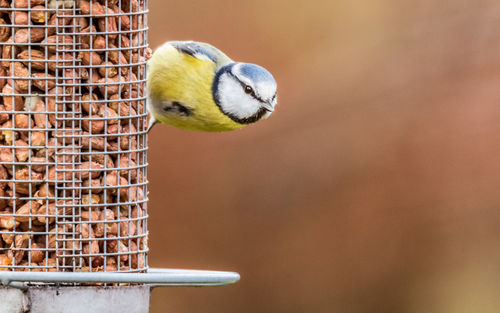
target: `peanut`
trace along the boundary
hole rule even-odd
[[[0,26],[0,42],[6,42],[10,35],[10,28],[6,26]],[[1,17],[0,18],[0,25],[4,25],[7,24],[6,20]]]
[[[114,65],[113,63],[108,61],[109,62],[102,63],[104,66],[99,67],[99,73],[102,77],[106,77],[110,78],[114,77],[118,74],[118,70],[117,69]]]
[[[5,192],[3,189],[0,189],[0,210],[2,210],[6,207],[7,203],[6,199],[3,197],[6,197]],[[0,241],[1,243],[1,239]]]
[[[94,154],[90,157],[91,156],[85,156],[81,159],[89,161],[94,161],[104,166],[109,169],[112,168],[114,168],[114,164],[115,164],[112,157],[110,157],[110,155],[104,153],[100,153],[98,154]]]
[[[34,49],[30,49],[32,50],[26,49],[28,50],[24,50],[17,55],[17,58],[23,60],[27,60],[22,63],[29,68],[31,65],[31,69],[40,70],[44,70],[45,68],[45,64],[46,64],[43,60],[45,59],[45,55],[42,51]]]
[[[26,114],[15,114],[14,119],[14,125],[16,128],[20,128],[23,129],[28,128],[30,123],[30,119],[28,115]]]
[[[29,23],[28,13],[24,11],[16,11],[12,12],[12,19],[14,20],[14,24],[17,25],[28,25]]]
[[[35,23],[44,23],[46,20],[46,12],[44,12],[45,8],[44,6],[40,5],[36,5],[32,7],[31,14],[31,20]]]
[[[63,16],[65,15],[64,11],[59,11],[51,16],[46,24],[48,29],[47,28],[47,33],[49,36],[54,35],[58,26],[60,27],[63,26],[70,24],[72,22],[72,18],[71,17],[67,17]],[[58,0],[53,0],[56,1]]]
[[[40,184],[43,176],[39,173],[32,171],[31,172],[28,168],[24,168],[15,172],[15,177],[16,181],[15,187],[16,192],[22,194],[27,195],[35,191],[36,185]]]
[[[51,74],[39,73],[34,73],[32,74],[33,80],[33,85],[43,91],[54,88],[56,85],[55,76]]]
[[[106,118],[106,121],[108,125],[118,124],[118,119],[115,118],[118,116],[116,112],[111,108],[106,106],[102,106],[99,111],[98,114],[98,115],[103,117]]]
[[[84,111],[90,114],[97,114],[97,106],[93,102],[97,100],[98,98],[96,94],[94,93],[93,92],[92,96],[89,94],[84,94],[82,97],[82,107]]]
[[[87,15],[91,14],[92,15],[101,15],[105,14],[105,12],[104,8],[99,2],[95,1],[90,2],[85,0],[80,0],[80,8],[82,13]]]
[[[6,245],[11,245],[13,241],[14,237],[15,236],[11,233],[2,233],[2,238]]]
[[[101,185],[102,186],[100,177],[96,179],[88,179],[83,181],[82,183],[82,187],[88,187],[88,189],[83,189],[83,192],[86,193],[89,191],[96,194],[103,192],[102,191]]]
[[[19,221],[16,220],[15,221],[13,216],[9,216],[1,215],[3,213],[0,213],[0,228],[5,228],[3,229],[11,230],[19,225]]]
[[[3,46],[2,53],[2,59],[1,65],[6,68],[9,68],[10,66],[10,61],[7,60],[11,59],[14,59],[14,56],[16,52],[16,49],[10,44],[8,44],[13,42],[12,37],[9,37],[5,43],[7,43]]]
[[[119,126],[117,125],[119,124],[114,124],[107,127],[107,131],[108,137],[106,137],[110,140],[116,140],[117,136],[113,136],[118,133]]]
[[[81,179],[88,179],[90,176],[93,180],[94,179],[100,176],[103,168],[104,167],[100,164],[95,162],[91,162],[87,161],[88,162],[83,162],[80,167],[81,171]]]
[[[95,34],[97,31],[96,27],[93,25],[89,25],[81,30],[81,36],[82,44],[84,44],[83,48],[86,49],[90,49],[91,41],[91,37],[93,40],[96,36]],[[86,34],[88,33],[93,33],[91,34]]]
[[[118,49],[115,45],[111,44],[109,44],[109,48],[113,50],[109,50],[109,58],[113,64],[120,65],[127,65],[128,63],[122,51],[118,50]],[[128,69],[125,67],[120,67],[120,68],[122,75],[126,75],[128,73]]]
[[[130,177],[131,181],[136,181],[137,179],[137,174],[138,170],[133,168],[136,168],[137,166],[136,162],[132,160],[126,156],[124,156],[120,158],[119,168],[124,168],[120,171],[120,175],[128,179],[130,172]]]
[[[9,271],[12,264],[11,259],[7,256],[8,255],[0,254],[0,271]]]
[[[42,47],[46,46],[49,52],[52,53],[56,53],[57,51],[57,47],[58,47],[62,49],[70,49],[73,44],[73,40],[71,36],[63,36],[53,35],[46,38],[42,41]]]
[[[49,57],[48,68],[52,71],[57,71],[58,67],[60,68],[64,68],[69,66],[74,62],[74,58],[69,54],[67,53],[63,55],[62,54],[62,59],[60,54],[59,57],[56,54]]]
[[[119,91],[120,87],[126,80],[120,76],[117,75],[117,76],[105,78],[102,78],[97,81],[99,90],[104,97],[109,96],[107,97],[117,94]]]
[[[0,189],[2,189],[2,190],[6,187],[7,183],[5,180],[8,179],[8,173],[5,167],[3,167],[5,166],[0,164]],[[8,152],[2,151],[0,149],[0,161],[3,162],[7,161],[8,162],[13,159],[13,155]]]
[[[30,219],[30,215],[35,213],[41,205],[37,202],[33,201],[29,201],[23,205],[16,211],[16,215],[22,215],[20,216],[16,216],[16,220],[17,220],[22,223],[24,222],[28,222]]]
[[[21,96],[14,95],[14,91],[10,85],[6,84],[2,90],[3,96],[3,100],[5,107],[6,111],[20,111],[24,108],[24,104],[23,100]]]
[[[15,155],[17,160],[21,162],[25,162],[30,156],[31,152],[30,149],[26,148],[16,148],[15,151]],[[18,147],[26,147],[29,145],[24,141],[19,139],[15,141],[15,146]]]
[[[99,120],[99,115],[94,115],[89,119],[83,119],[82,122],[82,128],[91,133],[94,134],[102,133],[105,124],[104,120]]]
[[[135,222],[120,222],[120,236],[125,237],[131,236],[135,236],[137,227]]]
[[[119,25],[121,30],[130,30],[130,17],[121,10],[120,10],[118,6],[114,5],[113,5],[111,6],[110,6],[114,13],[116,14],[120,13]]]
[[[95,49],[102,50],[106,48],[106,39],[101,35],[97,35],[95,39],[93,44],[93,48]]]
[[[30,248],[31,260],[33,262],[38,263],[44,260],[44,252],[40,249],[44,249],[43,248],[40,244],[34,243],[32,243]]]
[[[83,254],[93,254],[91,255],[99,254],[99,246],[97,241],[94,240],[89,243],[91,244],[84,244],[83,247]]]
[[[99,220],[99,212],[98,212],[94,210],[91,210],[87,211],[82,211],[81,215],[83,221],[88,221],[93,222]]]
[[[125,243],[121,242],[123,241],[118,241],[118,252],[122,253],[126,253],[130,251],[129,250]],[[120,262],[124,262],[128,261],[129,255],[127,254],[120,254],[122,255],[118,255],[118,259]]]
[[[14,4],[13,7],[16,8],[27,8],[29,7],[28,2],[29,4],[29,0],[14,0]]]
[[[106,149],[112,149],[112,147],[111,143],[107,143],[105,142],[105,138],[101,137],[90,137],[88,133],[83,133],[83,137],[81,141],[82,148],[86,150],[103,151]]]
[[[15,155],[13,151],[11,149],[0,147],[0,162],[7,163],[13,163],[15,159]],[[0,168],[0,178],[3,179],[8,179],[6,171],[12,171],[12,165],[10,164],[3,164]],[[4,186],[2,187],[5,188],[5,185],[1,185],[6,183],[5,182],[1,182],[3,183],[0,183],[0,186]]]
[[[15,44],[20,44],[32,42],[38,42],[42,41],[45,37],[45,30],[42,28],[21,28],[23,29],[18,29],[15,33],[13,42],[17,43]],[[54,53],[55,51],[55,47],[53,51]]]
[[[107,16],[109,17],[99,18],[97,23],[99,31],[106,33],[108,38],[112,39],[112,40],[117,38],[118,34],[117,32],[118,30],[117,24],[116,17],[112,16]],[[106,10],[108,14],[112,15],[114,13],[112,9],[108,8]]]
[[[57,271],[57,261],[55,257],[53,258],[47,258],[42,261],[41,264],[47,267],[49,272],[53,272]]]
[[[6,79],[5,77],[6,75],[7,77],[6,72],[5,68],[1,67],[0,68],[0,91],[5,85],[7,80]],[[5,111],[5,109],[4,109],[0,111]]]
[[[40,200],[36,200],[41,204],[45,203],[45,201],[43,201],[43,199],[48,198],[53,198],[55,195],[54,189],[50,187],[47,183],[46,183],[39,187],[39,189],[35,192],[34,196],[37,198],[40,198]]]
[[[115,217],[113,211],[109,209],[104,209],[101,213],[98,219],[102,222],[96,224],[94,233],[97,238],[103,237],[105,235],[109,237],[109,235],[116,235],[117,233],[117,224],[114,222],[110,222],[113,221]]]
[[[80,225],[81,233],[81,237],[84,238],[95,238],[94,232],[92,228],[88,223],[83,223],[81,224]]]
[[[11,245],[11,247],[9,251],[8,252],[9,257],[15,261],[13,263],[17,264],[21,263],[22,260],[29,242],[29,235],[24,234],[22,235],[15,235],[14,237],[14,241]]]
[[[41,147],[45,145],[46,141],[46,133],[41,131],[33,131],[31,134],[31,146],[36,147]]]
[[[11,145],[16,138],[16,134],[12,131],[13,124],[12,126],[12,121],[9,120],[2,124],[0,128],[2,129],[0,132],[1,135],[4,141],[9,145]]]
[[[22,92],[27,92],[29,88],[31,81],[29,80],[30,74],[28,69],[23,63],[19,62],[15,62],[14,65],[14,77],[17,77],[13,80],[14,82],[13,86],[15,90]]]
[[[44,224],[48,222],[48,224],[52,224],[53,223],[55,219],[56,209],[56,205],[55,203],[51,203],[47,205],[45,205],[45,204],[39,207],[37,214],[38,215],[37,219],[40,223]]]
[[[33,116],[35,123],[36,126],[43,129],[44,128],[51,128],[52,126],[49,120],[48,119],[48,115],[44,112],[46,112],[46,108],[45,103],[40,98],[35,104],[33,110],[35,112],[36,112]]]
[[[94,52],[84,51],[79,54],[78,58],[82,59],[83,64],[86,65],[92,66],[95,65],[100,65],[102,62],[100,55],[96,52]]]

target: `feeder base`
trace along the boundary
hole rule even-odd
[[[25,290],[5,287],[0,287],[0,313],[57,313],[61,312],[70,313],[85,313],[89,312],[118,313],[128,312],[131,313],[145,313],[149,312],[149,304],[151,287],[147,285],[139,285],[137,286],[101,287],[88,286],[80,287],[35,286],[29,287]]]

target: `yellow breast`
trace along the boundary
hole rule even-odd
[[[212,90],[212,84],[215,73],[215,63],[208,59],[201,59],[182,53],[167,43],[156,50],[148,64],[148,81],[149,95],[153,103],[158,103],[163,100],[179,102],[193,111],[189,116],[180,116],[176,114],[165,114],[158,110],[153,112],[156,119],[162,123],[184,129],[208,131],[229,131],[245,126],[235,122],[221,112],[213,99]]]

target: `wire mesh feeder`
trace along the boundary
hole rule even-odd
[[[1,106],[0,199],[0,269],[38,271],[101,271],[140,272],[147,269],[147,211],[145,105],[144,85],[145,77],[145,52],[147,47],[146,6],[145,1],[104,1],[107,5],[96,1],[2,0],[1,32],[2,39],[1,86],[3,102]]]
[[[147,115],[145,101],[145,71],[147,55],[147,0],[0,0],[0,41],[2,53],[0,64],[0,279],[5,285],[20,282],[72,283],[127,282],[162,284],[222,284],[239,280],[237,273],[164,270],[148,270],[147,193]],[[119,272],[114,277],[101,272]]]

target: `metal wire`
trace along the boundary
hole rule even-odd
[[[147,0],[102,0],[96,1],[74,0],[5,0],[11,5],[0,9],[0,271],[85,272],[144,272],[148,269],[147,220],[147,163],[145,74],[147,39]]]

